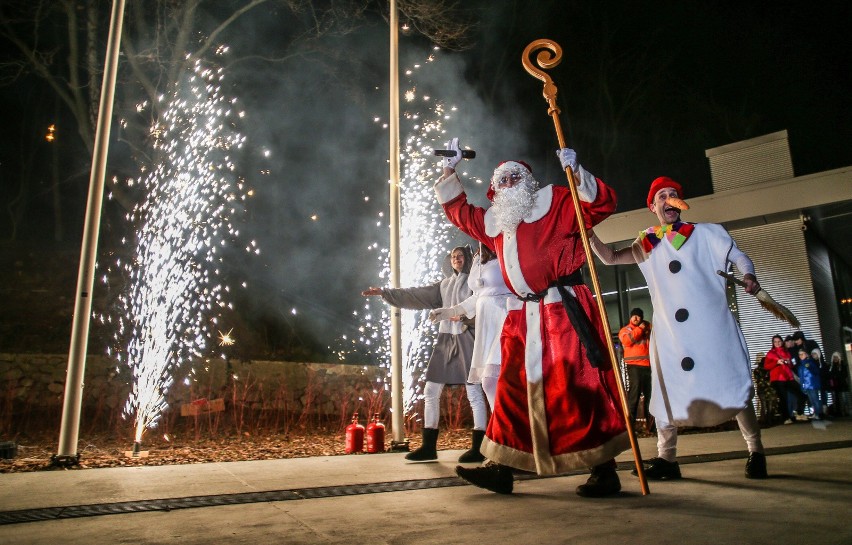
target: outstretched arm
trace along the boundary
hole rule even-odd
[[[461,321],[462,317],[472,318],[475,316],[467,314],[465,307],[466,301],[473,300],[474,308],[477,295],[472,295],[471,297],[459,304],[452,307],[445,307],[432,310],[429,314],[429,318],[433,323],[437,323],[443,320]]]
[[[632,246],[617,250],[613,250],[605,244],[595,235],[593,231],[589,231],[589,242],[594,252],[601,261],[607,265],[612,265],[635,264],[638,262],[633,252]]]
[[[440,282],[431,285],[411,288],[385,288],[371,287],[361,292],[363,296],[380,296],[389,304],[396,307],[410,309],[433,309],[442,307],[442,299],[440,289]]]
[[[467,197],[457,173],[453,170],[448,177],[439,179],[434,186],[439,204],[442,206],[448,220],[466,234],[479,241],[493,247],[493,242],[486,232],[484,219],[485,210],[467,202]]]

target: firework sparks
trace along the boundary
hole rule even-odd
[[[219,346],[230,346],[234,345],[236,341],[231,335],[233,331],[233,328],[226,333],[218,332],[219,336]]]
[[[440,173],[440,169],[432,153],[433,149],[442,147],[446,136],[445,124],[453,118],[449,113],[456,110],[428,93],[418,94],[418,87],[426,87],[415,82],[418,71],[410,69],[404,71],[409,80],[403,97],[407,104],[402,121],[402,131],[406,134],[401,156],[400,198],[401,202],[400,239],[400,281],[402,286],[418,286],[436,282],[443,277],[441,265],[457,232],[445,219],[444,214],[434,197],[433,182]],[[428,311],[402,310],[403,407],[405,415],[410,415],[414,405],[422,396],[422,387],[417,378],[425,367],[433,347],[437,329],[428,319]],[[361,321],[360,338],[350,340],[352,344],[365,347],[380,358],[381,364],[389,371],[384,383],[390,382],[390,309],[379,298],[368,298],[361,312],[353,312]],[[386,283],[390,276],[389,251],[386,245],[376,242],[368,246],[368,250],[376,252],[380,270],[379,275]],[[380,231],[387,232],[388,226],[382,211],[376,224]],[[438,49],[434,48],[426,59],[427,64],[435,61]],[[379,115],[372,120],[384,129],[388,126]],[[427,69],[420,64],[414,68]]]
[[[214,332],[218,311],[231,307],[222,297],[229,289],[218,281],[222,249],[234,244],[239,235],[234,225],[250,191],[235,172],[233,153],[244,145],[246,139],[233,129],[242,112],[237,112],[235,99],[226,97],[222,90],[223,69],[199,61],[175,87],[175,92],[161,98],[164,114],[150,129],[156,160],[152,169],[142,169],[143,177],[133,183],[144,188],[145,196],[127,218],[137,229],[132,261],[115,264],[129,276],[129,290],[119,298],[117,345],[127,344],[116,355],[131,371],[133,381],[131,394],[125,406],[125,415],[135,419],[136,441],[140,441],[145,430],[154,427],[167,405],[165,397],[174,380],[173,375],[182,363],[203,355]],[[234,343],[230,330],[226,335],[219,331],[220,345],[227,346]],[[246,249],[250,254],[259,252],[253,240]],[[222,54],[228,50],[222,46],[217,53]]]

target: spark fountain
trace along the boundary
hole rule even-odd
[[[401,153],[400,197],[401,201],[400,242],[400,286],[405,287],[425,285],[439,281],[443,276],[441,265],[458,233],[447,221],[434,196],[433,183],[442,171],[433,154],[433,149],[443,147],[446,138],[446,124],[452,121],[455,107],[435,98],[424,89],[428,85],[418,82],[418,75],[436,61],[440,49],[435,47],[423,63],[417,63],[404,70],[407,88],[403,95],[405,101],[401,127],[404,135],[404,147]],[[412,412],[416,402],[422,398],[422,385],[419,379],[428,362],[438,329],[428,321],[428,310],[418,311],[402,309],[403,409],[408,418],[416,417]],[[382,386],[389,389],[390,375],[390,315],[388,306],[377,298],[368,298],[361,312],[354,313],[361,321],[361,338],[351,341],[365,346],[380,358],[380,365],[389,370]],[[379,265],[379,276],[386,284],[390,276],[389,251],[386,245],[375,242],[368,247],[369,252],[375,252]],[[385,234],[388,227],[384,212],[379,212],[377,226]],[[378,115],[373,122],[388,127]]]
[[[118,299],[116,339],[118,361],[132,372],[132,389],[124,409],[124,416],[135,420],[135,440],[132,455],[137,456],[144,431],[156,426],[167,404],[166,397],[176,373],[184,363],[203,357],[216,334],[232,344],[233,338],[217,330],[219,313],[230,306],[225,297],[230,289],[221,282],[220,268],[225,248],[237,244],[239,233],[236,224],[252,192],[236,172],[235,159],[246,139],[235,130],[243,113],[238,111],[236,99],[226,96],[222,89],[223,69],[212,62],[198,61],[174,86],[172,94],[161,97],[162,113],[150,130],[155,162],[138,181],[128,180],[129,185],[141,185],[145,195],[126,219],[137,229],[131,261],[114,264],[129,278],[128,288]],[[248,253],[259,253],[257,246],[253,241],[244,248]],[[220,47],[216,54],[223,55],[228,48]]]

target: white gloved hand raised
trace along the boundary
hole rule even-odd
[[[586,202],[594,202],[597,195],[597,182],[595,177],[578,163],[576,152],[570,148],[560,148],[556,153],[564,170],[570,168],[575,178],[577,185],[577,190],[581,201]]]
[[[433,309],[429,314],[429,318],[432,323],[439,323],[440,321],[447,320],[460,316],[462,312],[457,306],[455,307]]]
[[[453,138],[445,144],[445,149],[457,152],[454,156],[450,157],[444,157],[442,165],[445,168],[455,169],[455,167],[462,159],[462,153],[459,144],[459,138]]]
[[[577,172],[578,168],[577,154],[573,149],[567,148],[561,148],[556,152],[561,164],[562,168],[565,169],[570,167],[573,172]]]

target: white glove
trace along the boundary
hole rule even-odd
[[[577,156],[576,152],[572,149],[568,148],[562,148],[556,152],[562,166],[563,170],[570,167],[573,172],[577,172],[578,168]]]
[[[570,168],[574,174],[577,185],[578,193],[581,201],[591,203],[596,199],[597,193],[597,182],[595,176],[590,173],[578,163],[576,152],[572,149],[566,147],[556,151],[563,169]]]
[[[461,311],[457,306],[453,307],[445,308],[440,308],[432,310],[429,314],[429,318],[432,323],[439,323],[440,321],[447,320],[462,315],[463,311]]]
[[[462,159],[462,153],[458,143],[459,139],[457,138],[453,138],[445,144],[445,149],[454,151],[456,152],[455,156],[449,157],[444,157],[442,166],[445,168],[455,169],[455,167]]]

